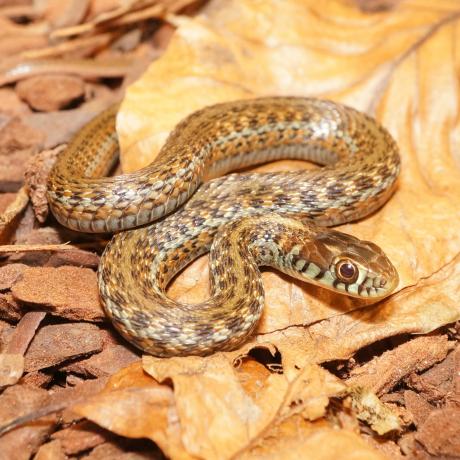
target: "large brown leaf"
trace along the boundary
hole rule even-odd
[[[401,281],[396,294],[373,306],[295,281],[271,271],[263,273],[267,306],[255,337],[239,350],[206,358],[144,359],[144,369],[153,376],[155,396],[160,382],[173,382],[174,394],[163,384],[167,404],[152,410],[151,421],[160,420],[152,432],[118,426],[116,431],[127,436],[149,436],[175,459],[188,455],[205,458],[229,458],[244,452],[245,458],[285,458],[289,449],[300,454],[312,448],[316,458],[359,458],[379,458],[379,454],[363,445],[353,430],[334,427],[323,419],[330,397],[344,395],[345,385],[317,364],[351,357],[358,349],[382,339],[404,333],[426,333],[460,318],[460,144],[457,71],[460,63],[455,46],[459,39],[460,8],[456,0],[408,0],[381,12],[365,13],[348,1],[286,0],[212,0],[201,14],[193,19],[171,18],[179,26],[164,57],[153,63],[143,77],[128,89],[118,120],[124,170],[133,171],[152,161],[173,126],[191,111],[216,102],[271,94],[321,96],[345,103],[372,114],[390,130],[401,148],[402,174],[396,193],[380,211],[358,223],[342,226],[344,231],[380,244],[398,269]],[[171,285],[170,296],[189,302],[198,302],[208,295],[207,257],[203,257],[186,269]],[[255,348],[280,357],[282,373],[270,372],[246,356]],[[98,418],[99,405],[80,412],[109,429],[111,422]],[[281,162],[260,169],[303,168],[299,162]],[[360,447],[352,457],[350,445],[357,443]],[[173,421],[167,419],[165,408],[175,415]],[[105,394],[106,403],[117,400]]]
[[[438,274],[447,271],[456,272],[460,245],[460,169],[456,69],[458,65],[455,44],[458,38],[458,3],[453,1],[426,2],[421,0],[402,3],[390,10],[374,14],[364,13],[346,1],[318,2],[314,0],[296,0],[257,2],[246,0],[214,1],[195,19],[177,19],[179,27],[164,57],[152,64],[143,77],[129,88],[118,121],[125,170],[132,171],[151,161],[174,124],[193,110],[218,101],[272,94],[292,94],[325,97],[346,103],[376,116],[392,133],[401,147],[402,173],[397,193],[380,211],[358,223],[343,226],[344,231],[375,242],[384,249],[397,268],[400,276],[399,293],[382,302],[374,312],[368,327],[370,336],[381,329],[387,323],[388,309],[405,311],[427,284],[437,284],[439,289],[401,324],[401,331],[396,327],[387,331],[387,335],[404,331],[425,332],[460,318],[460,288],[454,277],[445,287]],[[265,333],[301,324],[309,324],[365,306],[362,302],[297,282],[272,272],[264,273],[266,308],[258,333]],[[171,287],[171,296],[191,302],[201,300],[207,296],[207,261],[202,258],[185,271]],[[288,162],[289,169],[301,167],[298,162]],[[277,169],[286,167],[282,161]],[[431,313],[435,304],[436,315]]]

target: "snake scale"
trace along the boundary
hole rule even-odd
[[[296,97],[266,97],[211,105],[188,116],[175,127],[155,160],[148,166],[134,173],[113,177],[105,177],[116,159],[118,145],[115,130],[116,107],[109,108],[83,128],[60,156],[49,176],[48,198],[52,211],[59,222],[73,229],[86,232],[117,232],[105,250],[98,271],[100,297],[107,313],[121,334],[140,349],[157,356],[200,355],[233,348],[247,340],[258,323],[264,305],[264,295],[259,266],[271,266],[293,277],[354,297],[381,298],[392,292],[398,283],[397,272],[382,250],[375,244],[326,228],[364,217],[382,206],[393,193],[400,168],[398,147],[388,132],[372,118],[351,108],[326,100]],[[210,250],[210,298],[199,304],[178,303],[167,296],[166,289],[170,280],[191,261]],[[315,170],[261,173],[249,172],[221,176],[234,169],[283,158],[304,159],[324,166]]]

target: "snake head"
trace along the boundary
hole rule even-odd
[[[383,251],[376,244],[356,238],[350,235],[326,229],[320,229],[313,240],[313,244],[306,244],[308,254],[305,258],[310,263],[303,267],[302,273],[305,280],[334,291],[360,298],[382,298],[390,294],[397,286],[399,282],[398,274],[395,268]]]

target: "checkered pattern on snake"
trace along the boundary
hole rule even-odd
[[[104,112],[83,128],[60,157],[50,175],[48,197],[53,214],[63,225],[84,232],[117,232],[103,254],[98,273],[101,300],[114,325],[126,339],[146,352],[159,356],[204,354],[236,347],[249,338],[258,322],[264,305],[264,293],[258,266],[271,266],[293,277],[351,296],[381,298],[392,292],[398,283],[398,273],[380,248],[373,244],[327,228],[364,217],[379,208],[393,193],[400,167],[400,160],[397,145],[387,131],[372,118],[351,108],[330,101],[297,97],[268,97],[217,104],[193,113],[178,124],[153,162],[135,173],[108,178],[98,177],[107,173],[116,158],[115,107]],[[211,293],[208,300],[198,304],[177,303],[165,295],[168,282],[190,262],[210,250]],[[234,169],[283,158],[305,159],[324,166],[316,170],[290,172],[233,174],[205,181]]]

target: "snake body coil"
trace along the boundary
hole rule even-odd
[[[399,282],[396,270],[380,249],[374,244],[325,228],[358,219],[378,209],[392,195],[400,166],[397,145],[386,130],[373,119],[353,109],[332,102],[309,98],[272,97],[218,104],[195,112],[179,123],[152,164],[136,173],[109,178],[98,178],[111,168],[117,148],[114,123],[116,107],[104,112],[83,129],[60,157],[50,175],[48,197],[53,213],[61,224],[80,231],[97,232],[125,230],[162,219],[150,226],[118,233],[104,251],[98,273],[101,298],[107,312],[122,335],[144,351],[160,356],[206,354],[216,350],[233,348],[247,339],[257,324],[265,301],[258,266],[272,266],[294,277],[352,296],[378,298],[389,294]],[[193,305],[177,303],[166,296],[166,288],[173,276],[194,259],[210,250],[211,296],[207,301]],[[325,166],[312,171],[232,174],[203,183],[207,177],[223,174],[233,169],[283,158],[306,159]]]

